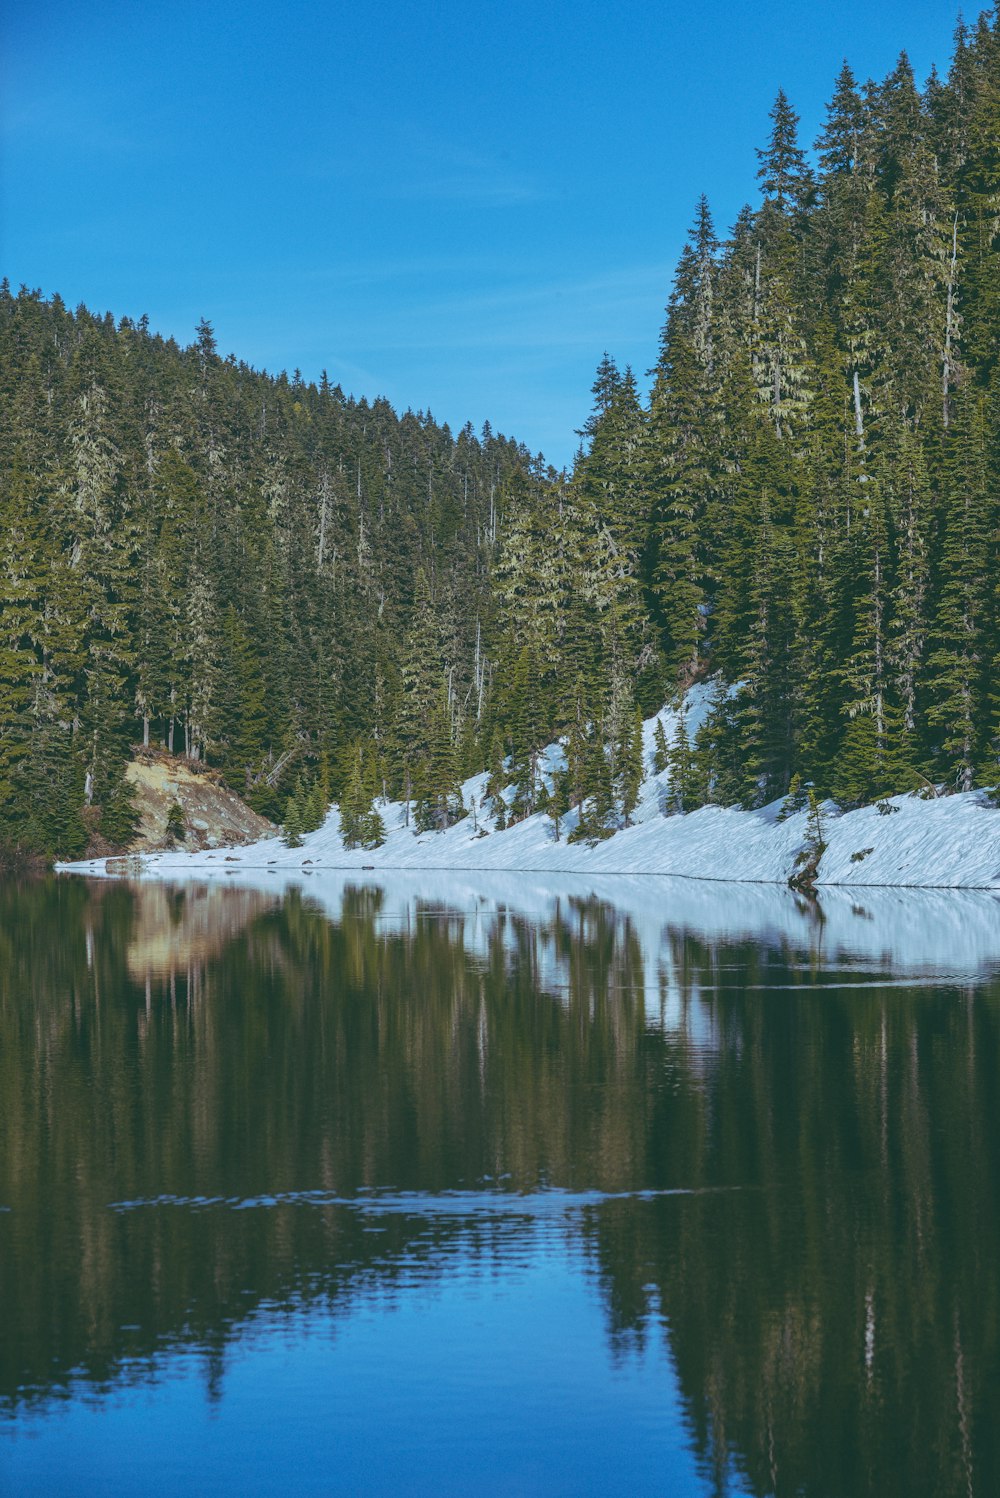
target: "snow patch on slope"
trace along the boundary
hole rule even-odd
[[[376,851],[344,849],[338,807],[332,807],[323,825],[292,850],[276,837],[244,847],[196,852],[176,850],[116,861],[110,870],[104,859],[58,866],[79,873],[142,873],[188,877],[201,873],[248,870],[383,869],[673,875],[699,879],[787,884],[807,839],[807,812],[800,811],[779,822],[777,804],[754,811],[709,806],[684,816],[663,816],[670,775],[651,770],[657,717],[671,740],[682,712],[692,741],[713,703],[715,688],[701,684],[689,690],[682,708],[666,707],[643,725],[647,772],[633,824],[594,846],[566,843],[577,813],[562,818],[558,840],[551,819],[542,812],[500,832],[483,801],[487,776],[481,773],[467,780],[461,790],[469,815],[447,831],[415,834],[402,803],[391,802],[379,807],[388,836]],[[927,801],[910,795],[893,798],[889,815],[872,806],[840,815],[828,804],[824,818],[825,850],[816,879],[819,885],[1000,888],[1000,815],[982,793],[974,792]],[[563,762],[562,745],[554,744],[541,757],[547,780]]]

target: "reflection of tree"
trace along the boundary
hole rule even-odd
[[[512,1187],[642,1180],[643,1114],[637,1105],[635,1057],[643,1031],[641,962],[628,923],[597,902],[569,904],[544,929],[503,913],[490,921],[482,957],[467,950],[463,917],[418,903],[406,927],[382,919],[378,891],[348,891],[340,922],[331,924],[294,892],[270,908],[226,889],[216,925],[229,939],[222,957],[204,937],[204,892],[62,881],[0,891],[4,947],[0,964],[0,1083],[4,1099],[0,1147],[0,1250],[0,1392],[57,1384],[75,1367],[99,1381],[112,1377],[117,1361],[181,1337],[211,1350],[261,1300],[278,1305],[308,1292],[341,1299],[375,1276],[390,1281],[396,1263],[476,1245],[479,1231],[449,1219],[387,1214],[372,1235],[349,1208],[286,1206],[255,1209],[155,1206],[115,1213],[108,1204],[164,1197],[244,1198],[308,1190],[347,1196],[373,1186],[426,1192],[501,1177]],[[543,969],[557,981],[549,996],[537,988]]]
[[[294,892],[279,900],[216,889],[210,920],[204,892],[58,882],[0,889],[0,1201],[14,1210],[0,1216],[0,1398],[58,1390],[75,1369],[100,1386],[173,1343],[202,1347],[217,1380],[230,1336],[260,1306],[289,1308],[316,1296],[336,1311],[443,1273],[455,1255],[504,1258],[501,1220],[405,1210],[368,1215],[338,1202],[373,1188],[423,1192],[478,1187],[488,1177],[515,1191],[549,1184],[621,1192],[676,1188],[696,1194],[608,1199],[567,1219],[597,1268],[617,1356],[653,1334],[667,1338],[700,1460],[720,1491],[734,1463],[757,1493],[852,1494],[996,1489],[1000,1285],[995,1272],[1000,1158],[993,1098],[999,1039],[996,997],[877,987],[837,992],[817,955],[746,941],[707,943],[682,930],[665,930],[658,973],[647,973],[627,917],[596,900],[561,900],[541,923],[504,911],[466,915],[423,902],[391,915],[376,888],[349,889],[335,924]],[[305,1191],[330,1193],[328,1205],[159,1205],[115,1213],[107,1204],[165,1196],[239,1199]],[[659,986],[666,1023],[646,1022],[646,990]]]
[[[996,1270],[1000,1153],[994,1097],[1000,1035],[996,1002],[897,989],[832,992],[780,992],[780,986],[813,981],[772,951],[762,971],[759,953],[718,948],[701,953],[699,984],[710,998],[719,1046],[701,1097],[704,1124],[693,1134],[668,1102],[652,1128],[665,1160],[686,1166],[691,1182],[738,1188],[645,1203],[610,1203],[587,1222],[607,1290],[613,1336],[642,1335],[661,1322],[675,1359],[698,1451],[720,1490],[733,1457],[756,1492],[817,1494],[997,1492],[998,1488],[1000,1293]],[[700,966],[694,944],[688,942],[688,968]],[[770,991],[744,991],[753,982],[770,982]]]

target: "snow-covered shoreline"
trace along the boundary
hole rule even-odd
[[[807,840],[807,811],[801,810],[780,820],[780,802],[753,812],[712,806],[685,815],[663,816],[669,774],[651,772],[656,717],[645,723],[647,773],[633,825],[593,845],[566,842],[576,814],[563,818],[558,840],[552,820],[542,812],[501,831],[482,807],[487,776],[473,776],[462,788],[469,815],[447,831],[415,834],[402,803],[391,802],[379,808],[386,830],[386,840],[377,850],[344,849],[338,808],[332,807],[323,825],[292,849],[277,837],[241,847],[147,853],[114,860],[101,859],[56,865],[60,871],[102,876],[122,874],[178,878],[254,869],[292,870],[422,870],[538,874],[665,875],[694,879],[787,885]],[[823,819],[824,852],[816,875],[817,886],[1000,889],[1000,813],[983,793],[971,792],[928,800],[909,794],[843,814],[828,806]],[[684,711],[692,735],[705,706],[695,690]],[[553,745],[543,758],[548,773],[560,764],[562,750]],[[659,716],[670,738],[680,715],[666,708]]]

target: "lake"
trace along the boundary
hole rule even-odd
[[[21,1495],[256,1494],[994,1494],[1000,1491],[1000,902],[990,894],[832,890],[813,903],[782,889],[647,878],[532,882],[532,877],[313,874],[290,885],[264,871],[194,884],[103,882],[69,878],[0,883],[0,1491]]]

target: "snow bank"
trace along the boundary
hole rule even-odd
[[[470,815],[448,831],[416,835],[400,802],[379,807],[388,836],[377,851],[344,849],[338,809],[333,806],[323,825],[292,850],[275,837],[241,848],[144,854],[127,862],[99,860],[60,865],[62,870],[91,874],[125,872],[177,877],[258,869],[280,871],[334,869],[485,871],[682,876],[693,879],[787,884],[808,836],[805,810],[778,821],[778,803],[754,812],[710,806],[684,816],[663,816],[669,776],[651,771],[655,716],[644,725],[647,771],[634,823],[594,846],[566,843],[577,814],[563,818],[558,840],[551,819],[542,812],[500,832],[482,806],[487,776],[479,774],[463,784],[463,799]],[[871,806],[839,816],[832,806],[825,808],[823,834],[827,847],[818,870],[817,885],[1000,889],[1000,814],[980,792],[926,800],[912,796],[895,797],[888,815]],[[711,688],[695,687],[681,709],[692,739],[709,706]],[[561,746],[551,745],[542,758],[548,775],[562,762]],[[659,715],[669,740],[676,729],[680,711],[666,708]]]

